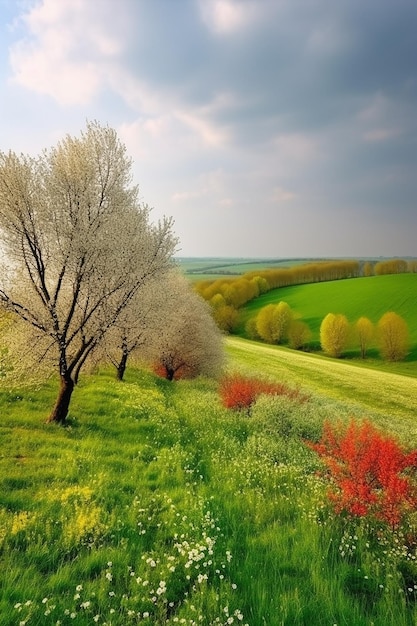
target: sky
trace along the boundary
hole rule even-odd
[[[256,257],[271,258],[417,256],[417,1],[409,0],[0,0],[0,150],[36,155],[69,134],[78,135],[92,119],[115,129],[133,160],[133,181],[139,185],[141,200],[152,208],[153,222],[165,215],[174,218],[180,256]]]

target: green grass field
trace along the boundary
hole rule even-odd
[[[232,278],[254,270],[260,270],[269,268],[284,267],[291,267],[298,264],[307,262],[310,259],[259,259],[237,258],[207,258],[179,257],[177,261],[181,269],[186,276],[193,281],[202,280],[213,280],[219,278]]]
[[[203,379],[170,383],[142,370],[130,368],[125,383],[116,382],[110,370],[84,377],[75,391],[67,428],[43,423],[56,394],[55,381],[33,388],[12,389],[3,384],[0,394],[0,626],[91,624],[119,626],[247,624],[251,626],[414,626],[417,621],[417,551],[414,544],[404,551],[402,531],[337,516],[327,504],[325,480],[316,474],[320,466],[317,456],[303,442],[320,438],[323,420],[369,418],[410,445],[417,445],[415,416],[416,380],[386,373],[379,375],[343,362],[336,369],[330,360],[230,337],[227,341],[228,368],[288,383],[307,392],[309,399],[302,404],[284,397],[260,397],[250,415],[222,408],[216,380]],[[410,518],[406,532],[417,534],[417,522]]]
[[[344,313],[352,324],[362,315],[368,317],[375,325],[385,312],[394,311],[403,317],[407,323],[410,331],[411,351],[406,363],[394,365],[394,370],[417,375],[417,274],[399,274],[350,279],[286,287],[271,291],[248,303],[241,311],[240,335],[244,335],[244,326],[248,319],[256,314],[264,305],[285,301],[309,326],[313,334],[312,343],[318,345],[320,324],[327,313]],[[377,359],[370,359],[373,366],[384,367]],[[350,352],[347,356],[358,356],[358,350]]]

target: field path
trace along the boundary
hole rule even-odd
[[[226,341],[227,351],[230,358],[230,368],[239,367],[247,370],[253,374],[258,371],[258,375],[273,376],[288,384],[330,397],[361,405],[365,409],[387,416],[405,418],[398,426],[403,435],[405,429],[417,440],[417,378],[388,373],[312,354],[307,354],[276,346],[270,346],[234,337],[228,337]]]

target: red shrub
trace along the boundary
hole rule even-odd
[[[236,374],[227,377],[223,380],[220,386],[220,394],[222,403],[226,408],[241,409],[249,409],[256,400],[260,394],[279,395],[285,395],[294,399],[298,399],[301,403],[308,398],[298,391],[290,389],[285,384],[267,382],[254,378],[246,377]]]
[[[319,444],[308,443],[323,459],[333,481],[329,495],[337,513],[344,511],[351,515],[358,516],[371,515],[378,519],[386,521],[393,527],[398,525],[405,514],[417,505],[417,492],[415,476],[403,472],[408,468],[417,468],[417,450],[407,454],[393,437],[381,433],[369,422],[358,423],[352,420],[347,427],[339,426],[335,427],[326,421],[324,425],[322,438]]]

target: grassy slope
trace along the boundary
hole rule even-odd
[[[382,372],[369,368],[312,354],[302,353],[282,347],[265,345],[230,336],[227,340],[227,348],[231,361],[231,367],[245,370],[263,376],[272,377],[303,389],[361,407],[370,414],[376,414],[375,419],[385,428],[400,435],[405,440],[417,441],[417,424],[415,420],[415,412],[417,393],[417,379],[387,372]]]
[[[273,302],[286,301],[297,312],[301,314],[303,320],[309,324],[312,331],[317,337],[323,317],[329,312],[338,313],[344,313],[352,323],[363,315],[368,317],[375,323],[387,310],[394,311],[404,317],[409,324],[413,343],[417,342],[417,324],[416,320],[417,302],[417,274],[402,274],[350,279],[286,287],[274,290],[248,303],[244,310],[244,317],[245,321],[265,305]]]
[[[257,404],[250,417],[221,408],[215,381],[201,380],[169,383],[144,372],[129,370],[125,384],[116,382],[111,371],[83,378],[74,395],[68,429],[42,423],[57,392],[52,381],[34,390],[0,392],[0,542],[4,542],[0,555],[0,626],[14,626],[24,621],[41,626],[101,624],[159,626],[176,623],[210,626],[241,623],[253,626],[327,626],[334,624],[357,626],[412,626],[417,620],[416,603],[404,604],[389,569],[385,572],[359,528],[355,559],[343,559],[339,553],[344,526],[320,506],[325,490],[316,475],[317,460],[298,435],[312,439],[320,430],[322,418],[348,418],[377,401],[375,418],[411,442],[417,441],[410,401],[414,389],[400,376],[361,379],[350,365],[337,368],[328,360],[232,338],[227,341],[231,368],[242,367],[254,374],[274,376],[333,397],[298,405],[281,398]]]

